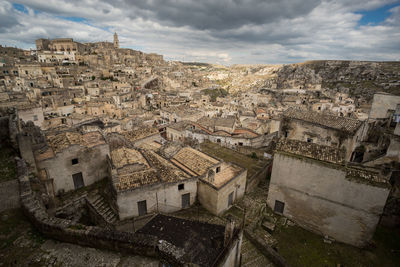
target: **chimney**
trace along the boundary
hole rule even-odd
[[[215,174],[214,170],[210,169],[208,173],[208,177],[207,178],[208,182],[213,183],[214,183]]]

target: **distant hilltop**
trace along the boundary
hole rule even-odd
[[[117,33],[114,33],[113,39],[113,43],[109,42],[103,42],[87,43],[83,44],[75,41],[71,38],[64,38],[48,39],[40,38],[35,41],[36,45],[36,49],[39,51],[45,50],[46,51],[71,52],[79,52],[81,53],[89,51],[89,48],[109,48],[119,49],[119,41]]]
[[[344,91],[352,95],[362,95],[368,99],[371,99],[374,93],[382,91],[400,96],[400,62],[349,61],[333,60],[319,60],[317,61],[307,61],[302,63],[274,65],[251,64],[245,65],[234,65],[230,67],[223,67],[214,65],[208,76],[211,80],[215,80],[225,89],[232,92],[267,89],[278,90],[282,89],[321,90],[321,89],[339,91]]]

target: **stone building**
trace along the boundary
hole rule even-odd
[[[142,228],[136,232],[139,234],[148,235],[157,237],[161,243],[170,244],[171,249],[189,264],[186,266],[209,266],[232,267],[236,267],[240,266],[240,262],[242,241],[242,229],[238,228],[231,222],[227,222],[226,226],[206,223],[161,215],[157,215]]]
[[[212,131],[197,122],[181,121],[180,122],[167,125],[165,128],[166,138],[172,141],[178,141],[182,142],[188,139],[199,143],[203,143],[206,140],[213,142],[225,147],[234,148],[243,146],[259,148],[265,146],[267,146],[276,135],[276,133],[268,135],[260,135],[248,129],[240,128],[235,129],[230,133],[223,130]]]
[[[201,118],[204,114],[203,110],[194,109],[187,106],[177,106],[179,107],[174,107],[164,108],[160,110],[160,117],[168,122],[175,123],[181,121],[186,120],[194,122]]]
[[[365,246],[371,240],[384,208],[390,191],[390,185],[387,178],[382,176],[374,169],[368,169],[359,165],[344,164],[344,152],[335,148],[295,140],[281,139],[278,144],[274,159],[267,203],[275,212],[283,215],[296,222],[301,226],[318,234],[330,236],[339,241],[361,247]]]
[[[247,170],[233,164],[220,161],[210,156],[189,147],[185,147],[180,150],[171,158],[171,162],[182,169],[191,176],[198,177],[198,191],[197,193],[199,201],[202,205],[204,207],[212,213],[218,215],[232,206],[234,202],[243,197],[245,192],[246,182]]]
[[[119,41],[117,33],[115,31],[114,35],[113,44],[113,48],[118,49],[119,47]]]
[[[380,93],[374,94],[374,98],[373,99],[372,104],[369,115],[369,120],[376,120],[388,118],[392,116],[393,115],[397,105],[400,104],[400,96],[398,96],[382,92]]]
[[[146,215],[147,213],[160,212],[171,212],[189,207],[195,202],[197,191],[197,177],[192,177],[187,174],[159,155],[152,151],[143,150],[139,151],[135,149],[125,147],[121,147],[112,151],[109,161],[109,169],[112,180],[113,206],[121,220],[133,217]]]
[[[346,149],[345,160],[349,161],[352,159],[354,150],[363,139],[363,123],[355,119],[348,118],[327,114],[290,108],[283,113],[281,120],[280,131],[280,135],[291,140],[305,141],[306,142]]]
[[[48,194],[52,196],[65,192],[87,186],[106,177],[107,175],[107,157],[109,154],[109,148],[100,132],[94,132],[84,133],[76,131],[66,131],[61,133],[49,134],[46,137],[47,146],[36,149],[34,153],[35,160],[40,180],[45,183]]]
[[[26,105],[28,106],[23,106],[19,108],[18,109],[18,118],[25,122],[32,121],[36,126],[41,127],[43,126],[44,118],[43,110],[42,107],[33,105]]]
[[[400,97],[387,94],[380,93],[374,95],[374,97],[368,121],[368,125],[369,127],[366,140],[363,144],[365,148],[363,156],[364,163],[369,166],[373,166],[377,167],[386,165],[386,167],[390,164],[397,164],[400,160]]]
[[[83,53],[88,50],[87,46],[78,42],[74,42],[72,38],[59,38],[51,40],[47,39],[40,39],[36,40],[36,47],[38,51],[49,51],[68,52],[76,52]]]

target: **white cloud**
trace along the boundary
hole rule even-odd
[[[400,60],[400,6],[391,9],[392,14],[386,21],[378,25],[357,25],[362,16],[354,12],[362,10],[371,10],[395,2],[390,0],[363,1],[359,0],[341,0],[273,1],[269,2],[253,0],[233,1],[223,9],[214,1],[167,1],[162,6],[158,0],[148,1],[133,1],[123,0],[113,1],[113,5],[101,0],[55,0],[41,1],[37,0],[23,1],[15,0],[28,8],[28,14],[18,11],[7,1],[0,2],[0,44],[26,48],[34,46],[34,39],[42,38],[71,37],[81,42],[112,40],[113,31],[118,31],[121,46],[163,54],[166,58],[171,59],[191,61],[220,62],[225,64],[244,63],[282,63],[295,62],[314,59],[396,60]],[[83,17],[86,22],[76,22],[64,19],[67,17]],[[267,19],[262,17],[263,13],[272,15]],[[302,5],[302,9],[296,12],[297,5]],[[209,22],[221,24],[209,26]]]

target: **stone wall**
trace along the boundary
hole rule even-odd
[[[86,226],[81,224],[75,223],[70,220],[53,217],[48,214],[42,202],[31,189],[30,182],[28,176],[28,169],[25,162],[17,158],[18,177],[22,210],[36,228],[43,234],[48,237],[64,242],[72,243],[80,245],[126,253],[135,254],[159,259],[167,262],[174,266],[189,266],[181,257],[181,249],[165,241],[159,242],[158,238],[154,236],[118,231],[92,226]]]
[[[5,141],[9,139],[9,116],[3,116],[5,117],[0,117],[0,142],[4,143]]]
[[[37,162],[37,166],[38,170],[46,169],[47,175],[47,179],[53,179],[54,191],[56,195],[62,190],[67,191],[74,190],[74,183],[72,175],[78,173],[82,173],[83,180],[85,186],[92,184],[104,178],[104,174],[107,174],[108,165],[106,156],[109,155],[109,148],[107,144],[102,144],[89,148],[85,148],[78,145],[73,145],[56,154],[55,157],[40,161]],[[72,164],[72,159],[78,158],[78,164]]]
[[[203,179],[199,179],[198,186],[198,199],[202,206],[212,213],[216,215],[220,214],[224,211],[229,208],[228,203],[228,197],[230,193],[233,193],[233,202],[234,202],[243,197],[246,188],[246,184],[247,170],[245,170],[232,179],[226,184],[218,188],[217,188]]]
[[[251,177],[247,178],[246,190],[246,194],[254,190],[253,189],[257,187],[260,182],[264,179],[267,179],[268,174],[270,174],[272,166],[272,161],[270,161],[260,170]]]
[[[388,185],[381,182],[378,186],[361,177],[356,178],[350,177],[345,169],[336,165],[285,153],[277,152],[275,154],[267,203],[273,210],[277,201],[284,202],[283,215],[295,221],[304,228],[322,235],[328,235],[339,241],[361,247],[366,245],[372,238],[386,202],[390,189]]]
[[[371,108],[369,115],[369,119],[381,119],[389,117],[387,116],[388,110],[393,110],[393,112],[396,108],[397,104],[400,104],[400,96],[398,96],[387,94],[375,94],[373,100]]]
[[[117,196],[117,203],[119,216],[121,220],[131,218],[139,215],[137,202],[146,200],[147,210],[148,213],[160,211],[161,212],[170,213],[182,209],[182,195],[185,194],[190,193],[190,205],[194,204],[197,194],[197,177],[193,178],[187,179],[178,182],[170,183],[164,183],[139,187],[133,190],[128,190],[125,192],[119,192]],[[178,188],[178,184],[184,184],[184,189],[180,190]]]
[[[278,150],[302,156],[304,156],[316,159],[323,161],[334,163],[342,163],[344,160],[344,151],[338,149],[333,147],[327,146],[323,146],[312,143],[300,142],[296,140],[284,139],[283,138],[278,141],[276,149]]]
[[[278,267],[288,267],[289,265],[287,264],[285,259],[281,256],[270,246],[260,237],[255,234],[251,231],[245,228],[244,233],[245,235],[259,250],[263,254],[270,260]]]
[[[12,180],[0,183],[0,212],[10,209],[17,208],[20,206],[19,195],[18,181],[15,179],[13,180]]]

